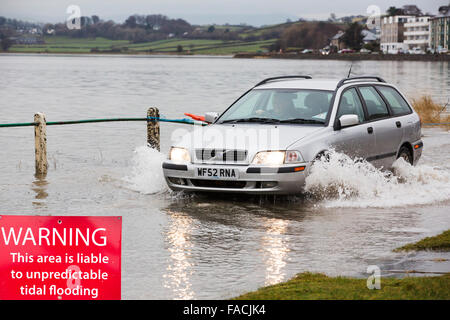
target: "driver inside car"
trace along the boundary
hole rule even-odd
[[[273,96],[272,101],[272,105],[273,109],[263,110],[258,110],[255,112],[259,115],[263,115],[269,117],[278,119],[283,120],[295,117],[296,109],[293,103],[293,98],[295,98],[294,94],[287,92],[276,92]]]

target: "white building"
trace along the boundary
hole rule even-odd
[[[385,53],[389,53],[396,54],[400,52],[405,52],[409,49],[407,44],[404,43],[404,25],[409,18],[415,18],[412,16],[398,15],[396,16],[387,16],[382,18],[381,25],[381,35],[380,46],[381,50]]]
[[[426,16],[418,16],[416,17],[411,17],[407,19],[407,21],[404,25],[404,43],[408,45],[409,49],[416,47],[418,47],[425,51],[430,47],[430,18],[432,17]]]

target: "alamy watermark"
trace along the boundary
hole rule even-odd
[[[378,290],[381,289],[381,272],[380,268],[376,265],[371,265],[367,267],[367,273],[371,275],[367,278],[367,288],[371,290],[376,289]]]
[[[77,5],[69,5],[66,10],[66,13],[70,15],[66,18],[66,25],[69,30],[77,30],[81,29],[81,10],[79,6]]]

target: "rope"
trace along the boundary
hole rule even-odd
[[[189,119],[185,118],[181,119],[170,119],[154,117],[147,117],[145,118],[117,118],[95,119],[78,120],[64,121],[59,121],[47,122],[46,125],[65,125],[74,124],[93,123],[108,122],[131,121],[157,121],[161,122],[182,123],[194,125],[207,125],[200,121],[196,121]],[[36,126],[37,124],[33,122],[27,123],[12,123],[0,124],[0,128],[3,127],[17,127],[32,126]]]
[[[77,124],[90,123],[111,122],[134,121],[157,121],[161,122],[182,123],[194,125],[200,125],[204,126],[207,125],[206,123],[185,118],[181,119],[170,119],[154,117],[148,117],[144,118],[117,118],[95,119],[76,120],[66,121],[52,121],[45,123],[49,126],[54,125],[62,125]],[[36,126],[37,124],[33,122],[26,123],[12,123],[0,124],[0,128],[3,127],[17,127],[32,126]],[[448,121],[447,123],[422,123],[422,127],[423,126],[450,125]]]

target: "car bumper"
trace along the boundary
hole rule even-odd
[[[219,165],[197,164],[176,164],[168,161],[163,163],[163,168],[164,176],[169,187],[173,190],[181,191],[235,193],[258,194],[294,194],[303,192],[307,168],[308,168],[306,163],[273,168],[261,167],[249,165]],[[238,178],[234,179],[225,179],[209,177],[199,177],[195,175],[198,168],[210,168],[233,169],[238,170]]]
[[[423,143],[422,140],[418,140],[412,144],[413,150],[413,165],[416,165],[418,162],[422,154],[423,147]]]

